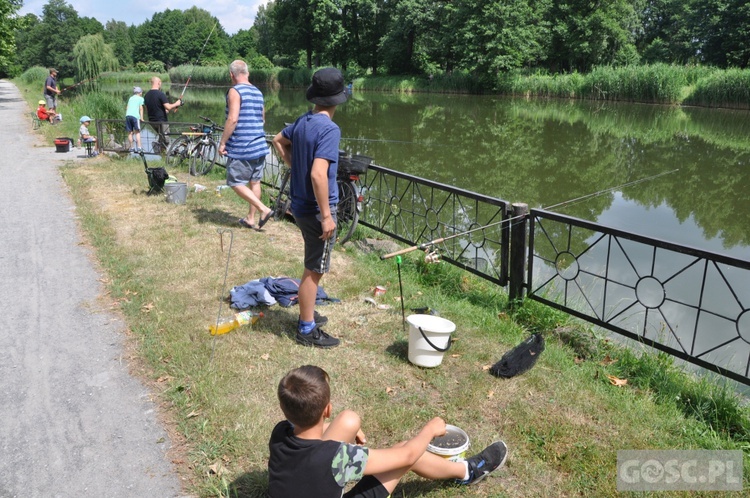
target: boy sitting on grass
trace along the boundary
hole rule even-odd
[[[329,423],[324,421],[332,415],[328,373],[316,366],[306,365],[291,371],[280,381],[277,392],[281,408],[287,420],[278,423],[273,430],[269,444],[269,498],[303,497],[310,498],[386,498],[393,492],[400,479],[410,470],[425,478],[434,480],[453,479],[460,484],[474,484],[504,464],[507,457],[507,446],[501,441],[495,442],[480,453],[464,461],[454,462],[425,451],[432,438],[446,434],[446,423],[438,416],[428,422],[415,437],[386,449],[374,449],[363,446],[367,441],[360,427],[360,417],[352,410],[344,410]],[[350,491],[343,493],[346,483],[359,481]]]

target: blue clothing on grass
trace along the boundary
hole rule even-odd
[[[282,307],[289,307],[298,303],[298,295],[300,283],[300,279],[287,277],[281,277],[277,278],[267,277],[259,280],[264,283],[265,287],[269,292],[278,302]],[[316,304],[320,304],[331,300],[321,286],[318,286],[316,296]]]
[[[265,287],[265,284],[257,279],[240,286],[233,287],[230,291],[231,307],[241,310],[260,305],[272,306],[278,302],[276,300]]]
[[[321,158],[329,161],[328,176],[329,205],[333,207],[339,203],[338,189],[336,181],[338,166],[339,145],[341,135],[340,128],[327,115],[310,111],[300,117],[292,124],[282,130],[282,136],[292,142],[292,171],[290,187],[291,211],[295,217],[314,215],[319,213],[319,207],[316,200],[311,179],[311,170],[314,159]]]

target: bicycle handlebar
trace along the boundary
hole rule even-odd
[[[204,121],[209,123],[211,124],[213,129],[219,131],[223,131],[225,127],[220,126],[215,122],[211,119],[205,116],[199,114],[199,118],[203,119]]]

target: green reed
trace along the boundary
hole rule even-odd
[[[727,107],[745,109],[750,109],[750,70],[744,69],[729,69],[722,71],[715,71],[696,81],[695,87],[690,95],[685,99],[684,103],[692,105],[698,105],[712,107]]]
[[[190,78],[190,84],[212,86],[226,86],[230,84],[229,70],[228,66],[204,66],[182,65],[171,68],[168,73],[170,81],[174,84],[185,84]],[[269,70],[250,70],[250,81],[256,84],[266,86],[278,86],[278,75],[279,70],[276,68]]]

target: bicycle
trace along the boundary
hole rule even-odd
[[[204,116],[198,116],[208,124],[201,127],[191,126],[189,132],[184,132],[170,144],[167,150],[165,160],[168,166],[173,167],[180,166],[182,162],[189,159],[190,163],[190,174],[194,176],[200,176],[208,174],[212,169],[217,157],[218,145],[212,135],[217,131],[223,131],[223,128],[210,119]]]
[[[372,159],[366,156],[355,155],[350,157],[340,150],[337,178],[337,183],[339,191],[339,202],[337,208],[337,242],[342,245],[351,239],[357,226],[363,199],[359,176],[365,173]],[[289,194],[289,189],[291,177],[291,169],[287,165],[281,175],[281,181],[278,194],[274,208],[275,219],[279,219],[290,212],[291,200]]]

